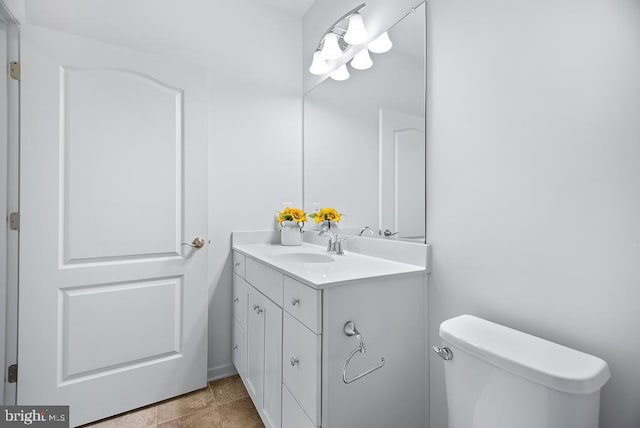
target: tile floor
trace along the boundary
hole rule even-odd
[[[149,427],[166,428],[263,428],[264,426],[238,375],[211,382],[206,388],[107,419],[83,426],[87,428],[145,428]]]

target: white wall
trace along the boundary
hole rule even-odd
[[[209,376],[218,376],[232,373],[231,356],[231,276],[230,235],[233,230],[269,229],[274,227],[274,212],[280,209],[283,200],[301,204],[301,146],[302,78],[300,72],[302,27],[300,18],[263,4],[247,0],[188,0],[177,2],[166,0],[138,0],[134,2],[123,0],[57,0],[53,2],[27,0],[26,14],[28,22],[168,56],[209,68],[210,77],[209,166],[210,226],[209,237],[212,242],[210,249]]]
[[[438,343],[438,326],[442,320],[464,313],[475,314],[602,357],[610,364],[612,377],[602,393],[601,424],[602,428],[630,428],[640,426],[640,207],[640,3],[632,0],[579,0],[515,1],[433,0],[428,2],[428,98],[427,236],[433,247],[433,272],[430,278],[430,331],[432,344]],[[431,357],[431,428],[446,428],[446,417],[442,359]]]

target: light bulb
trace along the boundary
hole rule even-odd
[[[355,69],[360,70],[365,70],[371,67],[373,64],[367,47],[356,54],[353,58],[351,62],[351,66]]]
[[[350,76],[349,72],[346,66],[346,64],[344,64],[330,74],[331,78],[338,81],[342,81],[347,80]]]
[[[322,56],[325,60],[334,60],[342,56],[342,51],[340,48],[338,41],[338,35],[334,33],[330,32],[325,35],[324,38],[323,46],[321,50]]]
[[[368,33],[364,25],[363,18],[360,13],[356,12],[349,18],[349,22],[347,31],[344,37],[345,42],[352,45],[358,45],[364,43],[368,38]]]
[[[322,56],[320,50],[316,50],[313,55],[312,63],[309,69],[309,73],[316,75],[322,75],[326,73],[329,69],[328,65],[325,60]]]
[[[390,50],[393,44],[389,38],[388,34],[389,33],[385,32],[374,40],[368,44],[368,48],[371,52],[378,53],[384,53]]]

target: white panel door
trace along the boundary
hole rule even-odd
[[[22,47],[21,116],[21,213],[18,404],[70,404],[71,425],[78,425],[206,386],[207,268],[207,246],[197,249],[182,245],[198,237],[207,238],[207,184],[206,71],[143,53],[33,26],[21,26]]]
[[[426,210],[425,201],[425,119],[418,116],[386,109],[380,109],[379,143],[380,155],[380,228],[383,232],[387,228],[401,238],[425,239],[425,214]]]

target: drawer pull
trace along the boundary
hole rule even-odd
[[[238,345],[233,345],[232,349],[235,351],[236,350],[238,350]]]
[[[294,306],[298,304],[299,302],[300,304],[300,299],[296,297],[292,297],[291,300],[291,304]]]
[[[290,359],[290,363],[292,367],[296,366],[299,362],[299,359],[295,357],[291,357]]]
[[[239,301],[239,297],[238,299],[237,297],[233,299],[234,304],[235,303],[238,303]]]

